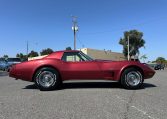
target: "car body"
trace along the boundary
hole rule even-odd
[[[133,88],[131,89],[139,88],[143,82],[144,79],[152,78],[155,73],[156,72],[147,66],[139,62],[133,61],[121,61],[99,60],[95,60],[80,51],[74,50],[67,50],[65,51],[58,51],[51,54],[41,59],[29,61],[14,65],[11,69],[9,74],[10,75],[8,76],[27,81],[34,81],[37,86],[40,90],[48,90],[56,88],[62,81],[69,80],[76,80],[81,79],[79,80],[90,79],[98,79],[113,80],[121,82],[122,85],[127,88]]]

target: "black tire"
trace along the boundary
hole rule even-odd
[[[143,83],[144,80],[143,77],[142,73],[138,70],[134,68],[129,68],[127,69],[122,73],[121,78],[121,83],[124,88],[129,89],[136,89],[140,88]]]
[[[42,91],[47,91],[57,89],[59,87],[61,80],[60,82],[60,77],[58,72],[54,69],[49,67],[45,67],[40,69],[35,73],[34,80],[34,81],[37,87]]]

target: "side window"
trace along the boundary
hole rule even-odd
[[[77,53],[79,52],[66,52],[65,54],[64,52],[62,59],[63,61],[72,62],[77,62],[84,61],[84,59]]]
[[[74,61],[74,56],[69,56],[71,55],[67,56],[66,57],[66,61]]]
[[[71,62],[69,61],[74,62],[80,61],[80,58],[76,55],[70,55],[72,56],[68,55],[70,56],[66,56],[66,61]]]

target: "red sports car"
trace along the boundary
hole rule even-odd
[[[152,78],[155,73],[155,71],[148,67],[148,66],[136,61],[115,61],[99,60],[95,60],[91,58],[82,52],[80,51],[75,50],[72,50],[68,51],[58,51],[51,54],[41,59],[29,61],[14,65],[11,69],[9,75],[11,77],[22,80],[35,82],[36,86],[41,90],[51,90],[57,88],[64,80],[68,80],[73,79],[73,80],[84,79],[102,79],[118,81],[123,85],[123,87],[131,89],[136,89],[140,87],[143,83],[144,79]]]

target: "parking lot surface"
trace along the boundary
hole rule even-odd
[[[137,90],[128,90],[121,88],[118,83],[114,82],[101,81],[91,82],[67,82],[63,84],[62,89],[58,90],[41,92],[35,86],[32,82],[28,82],[19,80],[15,80],[7,76],[8,73],[0,72],[0,119],[166,119],[167,117],[167,70],[163,70],[161,71],[157,71],[155,76],[151,79],[146,80],[142,88]]]

